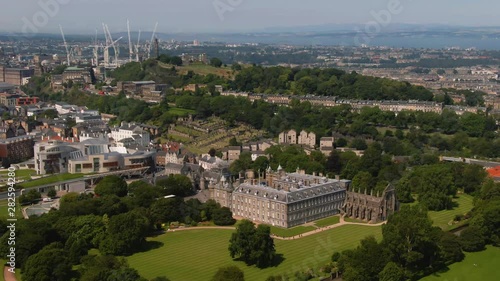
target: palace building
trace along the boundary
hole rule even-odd
[[[374,223],[386,220],[388,216],[396,210],[398,206],[393,188],[387,188],[382,197],[356,193],[351,191],[351,181],[306,174],[298,169],[295,173],[286,173],[280,166],[276,172],[269,169],[255,178],[252,171],[245,176],[241,175],[238,180],[233,181],[227,172],[211,176],[207,185],[211,199],[213,199],[224,207],[230,208],[234,217],[248,219],[257,222],[284,228],[289,228],[331,216],[340,214]]]

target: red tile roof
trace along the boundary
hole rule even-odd
[[[500,166],[499,166],[492,168],[487,170],[487,171],[491,178],[492,177],[500,177]]]

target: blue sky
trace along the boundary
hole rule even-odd
[[[356,0],[349,1],[331,0],[22,0],[18,1],[2,0],[0,11],[0,31],[19,32],[30,30],[38,32],[58,32],[60,23],[67,33],[94,33],[96,28],[102,31],[102,22],[107,23],[112,32],[126,31],[126,19],[130,18],[132,30],[152,30],[156,21],[159,22],[158,32],[215,32],[238,31],[258,31],[270,27],[287,27],[332,24],[364,24],[373,20],[373,12],[387,10],[390,3],[399,2],[398,8],[402,12],[391,15],[391,23],[437,24],[479,26],[500,26],[500,1],[482,0]],[[45,13],[42,3],[52,3],[58,4]]]

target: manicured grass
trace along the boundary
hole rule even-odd
[[[317,227],[324,227],[332,225],[337,224],[340,222],[340,217],[338,216],[333,216],[331,217],[319,220],[314,222]]]
[[[287,229],[271,226],[271,233],[277,236],[284,237],[290,237],[305,233],[311,231],[315,230],[316,228],[312,226],[299,226]]]
[[[25,169],[19,169],[21,170],[17,170],[14,172],[17,180],[23,179],[24,180],[29,180],[31,177],[31,175],[36,175],[36,171],[35,170]],[[0,174],[1,177],[7,176],[8,172],[9,171],[1,171]]]
[[[8,210],[8,200],[0,200],[0,219],[5,219],[10,218]],[[21,210],[21,207],[17,200],[16,201],[16,213],[15,211],[16,217],[17,219],[23,218]]]
[[[344,217],[344,221],[349,222],[356,223],[360,223],[367,224],[367,222],[362,220],[354,219],[346,217]]]
[[[459,205],[452,210],[437,211],[429,211],[429,216],[433,221],[435,226],[439,226],[441,228],[446,231],[456,228],[464,224],[462,223],[452,224],[453,220],[456,215],[463,215],[470,211],[473,207],[473,197],[469,195],[465,194],[461,194],[453,200],[455,202]]]
[[[379,239],[381,238],[381,228],[353,225],[347,225],[302,238],[288,241],[282,240],[275,240],[276,249],[277,253],[282,254],[284,259],[278,266],[265,269],[259,269],[254,266],[249,267],[239,261],[233,261],[229,255],[228,246],[232,230],[195,230],[172,232],[150,239],[151,243],[164,243],[160,247],[128,257],[129,265],[138,270],[141,275],[149,279],[159,276],[166,276],[173,281],[194,280],[209,280],[220,266],[235,265],[244,271],[246,281],[261,281],[272,275],[289,273],[310,268],[318,268],[329,261],[333,252],[353,248],[359,245],[360,240],[367,236],[372,235]]]
[[[180,108],[176,107],[173,107],[168,109],[168,112],[174,115],[181,116],[188,116],[189,114],[193,114],[197,112],[193,110]]]
[[[55,175],[42,178],[28,182],[23,183],[17,186],[24,188],[26,188],[35,187],[48,184],[55,183],[61,181],[83,178],[84,174],[59,174]]]
[[[500,248],[489,246],[485,251],[474,253],[466,253],[465,259],[461,262],[450,265],[448,270],[428,276],[422,279],[422,281],[447,280],[454,281],[474,281],[478,280],[485,281],[493,281],[500,280],[500,271],[498,271],[498,267],[500,259]]]

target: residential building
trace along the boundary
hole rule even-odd
[[[133,138],[135,142],[139,145],[146,147],[150,144],[151,140],[150,133],[134,123],[130,123],[122,122],[121,126],[111,129],[110,137],[116,141],[120,141],[126,138]]]
[[[294,129],[280,133],[279,138],[279,144],[297,144],[297,133]]]
[[[0,162],[3,167],[7,168],[12,164],[16,164],[22,162],[31,158],[34,156],[33,144],[34,144],[34,136],[19,136],[6,139],[0,139]]]

